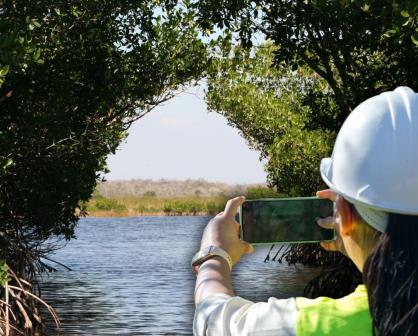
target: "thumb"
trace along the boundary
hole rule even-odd
[[[244,253],[249,254],[254,252],[254,246],[249,243],[245,241],[241,240],[242,244],[243,244],[244,252]]]

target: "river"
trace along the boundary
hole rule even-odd
[[[210,217],[133,217],[129,218],[89,218],[80,220],[76,230],[77,239],[72,240],[54,254],[52,258],[70,267],[72,272],[59,267],[59,271],[44,275],[41,283],[42,297],[56,308],[62,324],[60,335],[191,335],[194,309],[193,302],[193,294],[195,277],[190,268],[191,257],[198,249],[202,231]],[[233,270],[233,281],[236,294],[252,300],[260,301],[272,296],[283,298],[300,294],[305,284],[312,276],[311,270],[264,260],[270,247],[257,247],[253,254],[245,256]]]

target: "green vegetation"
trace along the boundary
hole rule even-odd
[[[209,108],[225,116],[230,124],[236,127],[251,146],[261,152],[261,158],[266,160],[265,168],[268,173],[268,181],[280,194],[290,196],[311,196],[317,190],[324,187],[318,169],[321,158],[329,156],[336,132],[322,129],[315,125],[317,117],[304,102],[307,91],[330,92],[327,83],[308,69],[300,67],[297,71],[292,71],[291,67],[284,65],[274,67],[274,57],[277,47],[269,43],[249,50],[239,47],[232,48],[232,56],[228,45],[223,53],[213,61],[208,80],[207,100]],[[323,112],[324,118],[335,120],[335,106],[329,98],[326,103],[331,109]]]
[[[18,274],[33,273],[33,263],[38,261],[44,250],[43,243],[53,236],[72,238],[77,221],[84,213],[83,203],[89,199],[97,181],[106,170],[106,156],[115,151],[120,142],[126,137],[128,127],[160,103],[170,98],[184,85],[200,78],[206,65],[206,51],[193,21],[181,8],[165,7],[165,2],[146,1],[132,2],[79,0],[54,4],[48,1],[25,1],[4,2],[1,12],[0,43],[2,50],[0,57],[0,73],[2,84],[0,91],[1,118],[0,123],[0,164],[5,167],[0,180],[0,230],[10,246],[7,259]],[[28,249],[28,253],[21,253],[22,249]],[[27,256],[29,260],[21,260],[22,256]]]
[[[152,196],[148,193],[138,197],[128,196],[112,197],[108,198],[101,195],[96,191],[87,205],[87,213],[91,216],[128,216],[151,215],[215,215],[223,210],[228,199],[234,196],[214,196],[210,197],[192,196],[168,197],[162,197]],[[243,193],[247,199],[280,197],[282,196],[273,189],[265,187],[255,187],[250,187]]]
[[[98,201],[97,199],[94,205],[97,210],[108,211],[113,211],[117,213],[122,213],[126,211],[127,211],[127,207],[122,203],[116,200],[110,199],[99,199]]]
[[[6,260],[2,259],[4,260],[0,260],[0,284],[1,286],[5,286],[5,285],[9,279],[8,276],[8,267],[6,263]]]
[[[318,173],[319,162],[322,157],[329,156],[335,136],[344,120],[355,107],[369,97],[401,85],[407,85],[418,91],[418,31],[416,27],[418,8],[417,1],[372,0],[368,1],[272,1],[268,0],[248,1],[202,1],[192,1],[202,27],[209,30],[215,27],[226,29],[225,38],[209,74],[207,98],[210,109],[224,115],[232,125],[239,129],[251,146],[261,151],[261,156],[267,160],[268,182],[280,192],[292,196],[302,196],[311,195],[323,185]],[[267,41],[264,45],[252,45],[261,34]],[[240,45],[234,43],[232,31],[238,33]]]
[[[277,48],[275,52],[275,64],[278,68],[284,64],[295,70],[301,66],[309,68],[327,83],[330,91],[323,92],[316,90],[306,93],[306,103],[317,117],[317,125],[324,129],[336,131],[354,107],[369,97],[405,84],[416,90],[418,86],[418,32],[417,28],[418,4],[416,0],[356,0],[346,1],[324,0],[294,1],[261,0],[249,1],[244,0],[230,1],[192,0],[192,6],[197,13],[199,22],[203,29],[211,32],[215,27],[235,31],[244,47],[250,48],[260,35],[267,40],[271,40]],[[338,108],[336,117],[333,121],[326,117],[331,111],[323,102],[323,98],[331,98]]]
[[[6,261],[19,277],[31,280],[41,268],[41,257],[49,253],[54,246],[45,243],[54,237],[71,239],[79,217],[85,215],[84,203],[90,198],[96,183],[106,170],[106,156],[114,151],[125,137],[132,122],[144,116],[156,106],[172,97],[186,85],[198,81],[204,73],[207,63],[206,47],[199,37],[199,32],[192,17],[173,1],[153,1],[80,0],[55,2],[41,0],[1,1],[0,18],[0,167],[5,167],[0,173],[0,235],[6,239]],[[33,333],[40,320],[40,314],[31,296],[25,296],[25,305],[33,327],[25,330],[25,334]],[[25,328],[25,318],[18,316],[18,321],[22,321],[21,330]],[[19,316],[19,307],[14,304],[13,308]]]
[[[271,198],[277,198],[284,197],[284,195],[279,193],[275,190],[271,188],[261,187],[251,187],[247,189],[246,198],[247,199]]]
[[[223,210],[228,198],[216,197],[184,197],[170,198],[148,197],[125,197],[113,198],[93,197],[87,205],[87,211],[90,216],[128,216],[151,215],[213,215]]]
[[[145,197],[156,197],[156,195],[155,191],[147,191],[142,195]]]

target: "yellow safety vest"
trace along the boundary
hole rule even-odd
[[[299,311],[297,323],[296,336],[316,335],[315,336],[327,335],[346,336],[344,335],[357,336],[365,336],[372,335],[372,321],[369,311],[367,291],[364,285],[359,285],[354,292],[349,295],[339,299],[333,299],[325,297],[321,297],[316,299],[309,299],[301,297],[296,298],[296,304]]]

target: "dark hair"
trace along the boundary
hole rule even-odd
[[[394,335],[418,335],[418,216],[412,216],[396,214],[390,214],[388,226],[386,232],[381,234],[376,245],[365,263],[363,273],[364,282],[367,287],[370,311],[373,322],[373,334],[381,336]]]

